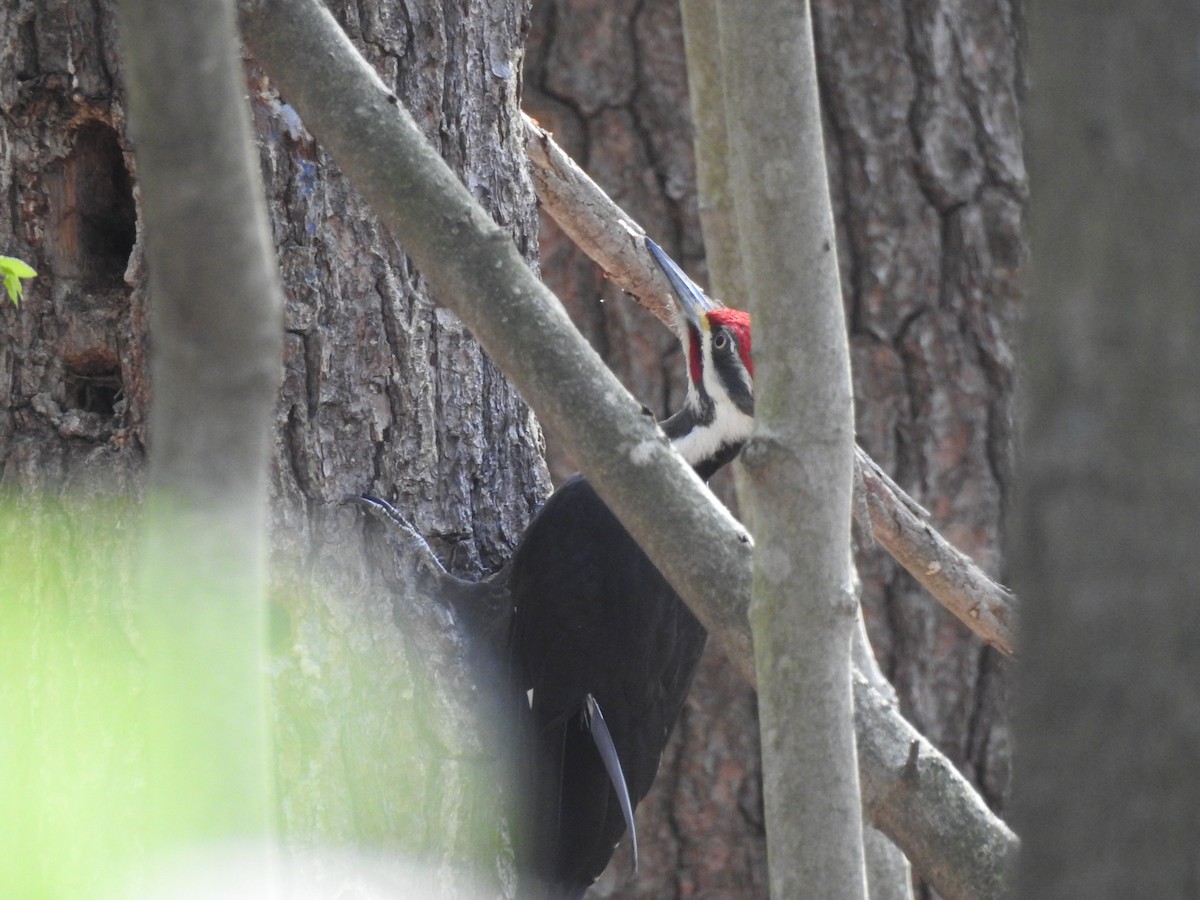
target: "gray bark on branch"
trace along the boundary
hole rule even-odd
[[[621,289],[631,295],[669,329],[674,329],[673,312],[675,308],[671,286],[639,237],[646,234],[644,229],[612,200],[552,138],[551,134],[526,114],[522,114],[525,131],[525,144],[539,201],[576,245],[585,251]]]
[[[867,900],[862,814],[853,721],[851,644],[858,622],[851,529],[855,437],[850,358],[820,117],[814,45],[808,5],[791,0],[723,1],[716,3],[730,171],[729,190],[734,199],[739,253],[744,264],[748,306],[755,323],[755,432],[742,454],[737,495],[757,540],[750,616],[758,674],[758,696],[770,892],[775,897],[815,896]]]
[[[750,538],[745,531],[714,498],[575,329],[556,299],[527,267],[510,239],[478,206],[318,0],[240,0],[243,30],[250,48],[301,115],[307,128],[325,145],[368,198],[434,288],[440,300],[462,317],[494,360],[517,384],[544,424],[568,445],[601,495],[684,598],[746,678],[753,681],[754,664],[747,615],[751,576]],[[985,883],[994,864],[981,869],[977,851],[946,835],[987,833],[1006,861],[1015,855],[1017,840],[933,747],[917,736],[921,759],[940,760],[953,777],[908,782],[926,816],[912,820],[920,826],[951,810],[954,829],[906,834],[909,824],[899,808],[890,816],[891,783],[899,790],[899,771],[889,765],[898,742],[907,749],[913,731],[900,715],[864,683],[854,691],[860,755],[876,768],[861,773],[863,784],[877,785],[872,819],[888,820],[884,830],[946,897],[985,897],[974,886]]]

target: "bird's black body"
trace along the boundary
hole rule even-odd
[[[521,690],[529,692],[528,822],[520,855],[523,897],[578,898],[604,870],[636,807],[652,785],[665,746],[681,710],[706,640],[706,631],[585,479],[576,475],[554,493],[527,529],[508,568],[508,585],[514,605],[511,645],[513,668]],[[752,426],[753,404],[749,317],[710,301],[652,242],[646,242],[673,284],[682,307],[677,324],[689,371],[689,395],[683,408],[663,424],[664,432],[704,479],[735,457]],[[622,807],[621,788],[627,788],[628,800]]]
[[[522,686],[530,690],[535,733],[532,842],[533,866],[556,897],[581,894],[603,871],[625,829],[623,813],[583,717],[585,695],[592,694],[601,709],[623,767],[630,798],[635,806],[651,788],[665,744],[676,722],[706,641],[706,631],[585,479],[577,475],[558,489],[530,526],[510,565],[509,585],[516,604],[513,646]]]

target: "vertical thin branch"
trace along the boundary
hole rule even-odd
[[[913,900],[912,869],[907,858],[897,845],[874,824],[864,817],[863,831],[864,855],[866,865],[869,900]],[[852,648],[852,657],[857,670],[875,692],[885,697],[891,705],[898,704],[896,692],[879,665],[871,646],[862,613],[861,598],[857,616]],[[856,748],[861,748],[862,741],[856,726]],[[859,749],[860,783],[863,750]]]
[[[154,842],[264,835],[269,809],[265,685],[263,664],[269,429],[280,370],[282,302],[246,107],[232,0],[196,4],[188,0],[124,0],[120,8],[151,298],[153,404],[150,423],[150,466],[144,590]]]
[[[743,271],[735,208],[730,186],[730,157],[717,0],[680,0],[687,65],[689,97],[693,123],[700,219],[702,227],[712,295],[724,299],[732,306],[739,306],[747,294],[746,281]]]
[[[756,433],[743,455],[745,474],[738,484],[756,536],[754,586],[750,612],[758,680],[771,891],[774,896],[864,897],[866,893],[861,811],[852,709],[851,644],[857,613],[850,540],[854,431],[848,342],[842,304],[817,92],[815,55],[808,4],[785,0],[734,3],[724,0],[718,5],[734,194],[741,248],[756,336]]]
[[[729,141],[725,109],[725,90],[718,15],[716,0],[681,0],[688,69],[688,84],[695,131],[695,146],[700,210],[711,284],[717,296],[729,298],[733,305],[739,305],[746,292],[736,214],[731,188]],[[874,900],[910,900],[912,893],[911,868],[903,853],[870,823],[863,821],[863,841],[869,896]],[[856,664],[876,689],[888,694],[894,693],[878,666],[868,643],[860,612],[854,648]]]

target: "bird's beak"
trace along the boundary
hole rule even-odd
[[[645,242],[648,249],[666,275],[672,286],[678,304],[691,324],[697,328],[701,327],[700,319],[702,314],[712,310],[722,308],[722,304],[706,295],[660,247],[647,236]]]

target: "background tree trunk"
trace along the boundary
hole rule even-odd
[[[442,610],[402,597],[393,612],[390,553],[377,530],[343,500],[368,490],[389,498],[424,532],[452,571],[474,577],[500,566],[547,489],[539,429],[528,410],[451,313],[435,307],[420,277],[252,60],[247,73],[276,248],[287,289],[285,375],[274,420],[273,529],[275,572],[273,631],[279,823],[294,845],[354,844],[419,856],[435,865],[478,864],[488,885],[505,883],[504,834],[497,833],[498,799],[486,762],[495,755],[467,700],[475,694],[455,631]],[[40,271],[21,308],[0,310],[0,484],[11,490],[58,490],[100,483],[108,490],[140,491],[151,380],[146,369],[146,290],[134,173],[127,139],[111,4],[50,5],[11,1],[0,12],[0,147],[0,194],[8,199],[9,215],[0,218],[0,246]],[[369,1],[330,4],[343,26],[485,206],[535,255],[533,190],[525,171],[517,109],[527,7]]]
[[[1196,453],[1200,408],[1199,216],[1200,154],[1196,125],[1200,110],[1200,8],[1184,0],[1164,0],[1127,6],[1059,1],[1031,6],[1031,64],[1036,78],[1029,116],[1036,302],[1026,329],[1028,416],[1013,523],[1014,568],[1024,605],[1016,810],[1022,827],[1021,896],[1043,898],[1190,897],[1200,895],[1200,681],[1200,574],[1195,559],[1200,523],[1200,474]]]
[[[1008,475],[1012,381],[1011,339],[1025,250],[1019,227],[1026,190],[1017,110],[1022,74],[1017,56],[1021,24],[1016,5],[896,0],[864,10],[836,0],[815,0],[812,4],[825,116],[824,124],[853,357],[859,440],[932,513],[940,530],[994,575],[1000,571],[999,531]],[[537,0],[534,5],[524,105],[621,205],[694,274],[704,273],[678,6],[671,0]],[[641,809],[642,873],[631,883],[627,863],[616,862],[594,890],[595,895],[647,896],[766,895],[754,699],[715,652],[707,656],[654,790]],[[899,691],[903,710],[1000,807],[1009,788],[1009,739],[1004,707],[1007,665],[956,622],[881,550],[870,547],[858,554],[868,625],[877,654]],[[673,339],[636,305],[620,299],[596,268],[543,220],[543,274],[594,344],[635,394],[663,415],[682,399],[682,369]],[[571,471],[570,460],[551,459],[555,476]]]

